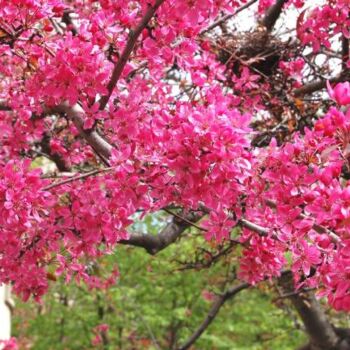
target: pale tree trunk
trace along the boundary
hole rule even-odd
[[[13,302],[10,295],[10,287],[5,285],[1,285],[3,286],[0,286],[0,340],[6,340],[10,339],[11,333],[11,314],[13,306]]]

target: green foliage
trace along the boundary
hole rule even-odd
[[[17,303],[14,318],[14,335],[19,337],[23,348],[39,350],[118,349],[174,349],[186,340],[206,316],[212,302],[203,298],[202,291],[218,293],[237,282],[235,278],[236,259],[234,251],[220,258],[219,262],[206,269],[178,269],[184,266],[178,261],[195,261],[200,255],[205,257],[209,254],[198,249],[203,246],[203,237],[191,231],[185,239],[173,245],[156,256],[150,256],[141,249],[122,246],[118,247],[114,254],[99,261],[99,270],[103,272],[111,270],[116,263],[120,271],[120,278],[118,284],[107,290],[89,290],[86,286],[66,285],[61,281],[53,282],[50,293],[45,297],[41,305]],[[305,341],[303,333],[295,329],[294,319],[281,308],[275,306],[272,300],[271,286],[266,283],[256,288],[243,291],[224,305],[216,319],[192,348],[200,350],[233,350],[294,349]],[[98,332],[95,328],[101,324],[109,324],[109,330],[106,335],[106,344],[92,345],[92,340]],[[148,218],[144,222],[146,227],[139,226],[134,229],[156,232],[155,225],[159,228],[157,218]]]

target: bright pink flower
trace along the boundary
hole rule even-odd
[[[292,247],[293,259],[294,261],[292,269],[295,272],[302,271],[306,277],[310,274],[311,267],[316,267],[321,261],[321,254],[318,248],[314,246],[310,245],[303,239]]]
[[[350,84],[349,82],[339,83],[333,88],[331,86],[328,80],[327,83],[327,89],[330,97],[339,105],[346,105],[350,104]]]
[[[2,350],[17,350],[19,349],[18,344],[16,338],[13,338],[13,337],[8,340],[0,340],[0,346]]]

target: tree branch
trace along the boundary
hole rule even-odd
[[[190,348],[198,339],[215,319],[224,303],[228,300],[232,298],[241,291],[246,289],[250,287],[250,284],[246,283],[241,284],[230,288],[225,293],[221,294],[213,304],[208,313],[206,317],[200,325],[195,331],[188,339],[183,346],[177,349],[179,350],[186,350]]]
[[[230,14],[228,14],[217,20],[209,26],[203,30],[201,31],[199,35],[201,36],[219,26],[223,23],[230,19],[242,11],[248,8],[252,5],[258,1],[256,0],[251,0],[237,9],[237,10]]]
[[[321,225],[314,223],[312,227],[316,232],[320,233],[324,233],[330,236],[333,242],[336,243],[340,243],[341,241],[341,239],[336,233]],[[270,208],[275,209],[277,208],[277,204],[274,201],[270,200],[266,200],[266,203]],[[302,213],[297,217],[300,219],[314,219]]]
[[[264,17],[261,22],[262,25],[266,28],[268,32],[272,31],[273,28],[276,23],[282,12],[283,7],[287,0],[276,0],[275,4],[268,8]]]
[[[107,86],[108,94],[102,97],[100,103],[100,110],[103,110],[106,106],[120,77],[127,62],[133,50],[137,40],[139,36],[146,27],[148,23],[154,15],[157,10],[160,6],[165,0],[157,0],[153,6],[149,6],[149,8],[144,16],[136,28],[130,30],[129,34],[129,38],[123,51],[115,66],[113,71],[112,76]]]
[[[8,106],[6,105],[1,103],[1,100],[0,102],[0,111],[11,111],[12,109]]]
[[[340,342],[341,340],[336,333],[333,326],[329,322],[326,315],[320,306],[320,305],[314,296],[311,292],[299,293],[293,293],[295,290],[292,273],[291,272],[283,274],[279,279],[279,282],[282,288],[285,293],[292,293],[290,299],[302,320],[313,347],[312,348],[323,350],[339,349]]]
[[[167,247],[178,239],[185,230],[191,226],[189,223],[177,217],[173,217],[172,221],[157,235],[134,233],[131,234],[129,239],[119,241],[120,244],[129,245],[143,248],[150,254],[154,255]],[[190,222],[195,222],[201,219],[205,215],[201,212],[191,212],[185,216],[186,220]]]
[[[88,130],[84,130],[84,116],[85,112],[79,104],[75,104],[74,106],[70,106],[67,101],[57,106],[50,108],[44,107],[43,112],[40,118],[51,114],[59,113],[63,113],[67,115],[69,119],[73,122],[75,126],[78,130],[80,134],[86,141],[102,159],[107,166],[108,164],[108,159],[111,155],[112,150],[113,146],[106,141],[97,131],[92,129]],[[12,111],[12,109],[5,101],[0,99],[0,110],[7,111]],[[35,119],[39,116],[34,116]]]
[[[315,92],[323,89],[327,87],[326,86],[327,80],[318,80],[306,84],[303,86],[294,90],[292,94],[296,97],[300,97],[305,95],[314,93]],[[342,82],[348,79],[348,77],[344,75],[343,75],[329,79],[330,84],[331,83],[335,83]]]
[[[73,35],[74,36],[78,35],[78,29],[74,23],[70,15],[72,12],[68,10],[65,10],[63,14],[62,21],[62,22],[66,24],[68,30],[70,30]]]
[[[107,160],[111,155],[113,147],[95,130],[85,130],[83,126],[84,126],[84,121],[83,114],[84,116],[84,111],[81,106],[77,104],[71,107],[66,101],[58,106],[48,111],[52,113],[64,113],[71,119],[78,130],[80,134],[93,149],[100,155]]]
[[[114,169],[113,167],[108,167],[110,168],[106,168],[94,170],[80,175],[63,180],[59,182],[53,183],[41,189],[44,191],[47,191],[54,188],[58,187],[65,184],[71,183],[75,181],[81,180],[95,175],[103,173],[108,172]]]
[[[61,156],[60,154],[53,152],[52,151],[50,144],[50,137],[48,133],[45,133],[40,144],[42,150],[49,158],[52,161],[56,164],[57,168],[60,172],[67,172],[70,170],[65,161]]]
[[[341,41],[342,45],[342,71],[345,72],[348,70],[347,63],[349,59],[349,40],[343,33]]]

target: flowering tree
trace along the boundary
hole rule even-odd
[[[154,255],[180,238],[193,225],[213,244],[231,243],[231,254],[241,254],[238,277],[246,282],[229,289],[213,306],[214,310],[182,348],[189,348],[205,329],[225,301],[243,289],[267,279],[278,278],[285,291],[293,294],[292,299],[306,326],[310,339],[309,349],[350,348],[346,333],[334,329],[312,295],[297,292],[315,288],[318,295],[327,297],[331,306],[338,310],[350,311],[350,239],[350,189],[349,185],[350,125],[347,107],[350,103],[349,66],[349,1],[269,0],[129,0],[72,1],[68,0],[0,0],[0,41],[0,115],[0,192],[2,203],[0,221],[0,283],[12,283],[14,291],[26,299],[32,295],[38,300],[46,292],[49,280],[63,274],[68,279],[83,280],[92,287],[107,287],[118,275],[116,268],[107,280],[98,279],[91,266],[96,258],[111,252],[117,244],[134,245]],[[156,235],[127,230],[136,216],[165,211],[173,219]],[[240,28],[234,18],[244,12],[255,12],[256,22],[247,30]],[[42,155],[56,164],[56,171],[44,174],[32,166]]]

